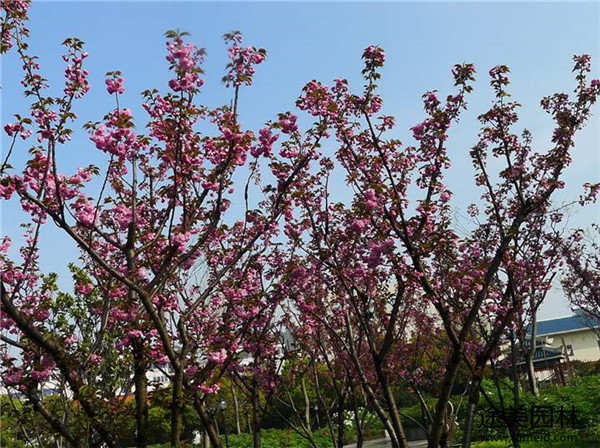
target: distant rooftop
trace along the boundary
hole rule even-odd
[[[600,327],[600,322],[577,312],[575,315],[547,320],[538,321],[537,336],[542,336],[587,329],[593,327]]]
[[[557,363],[560,363],[564,357],[562,352],[562,348],[539,347],[534,351],[533,363],[535,367],[549,367]],[[524,365],[525,361],[521,360],[518,364],[520,365]]]

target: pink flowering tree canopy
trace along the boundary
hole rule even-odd
[[[469,447],[473,416],[486,366],[496,359],[507,334],[527,328],[523,315],[533,316],[549,290],[561,258],[565,263],[563,286],[572,304],[598,319],[598,243],[585,244],[578,231],[566,242],[559,237],[566,218],[552,200],[565,186],[564,173],[576,155],[575,136],[587,123],[600,92],[598,79],[588,80],[592,59],[587,55],[574,56],[575,91],[546,96],[540,103],[554,125],[544,151],[533,148],[533,132],[520,127],[520,104],[511,98],[508,66],[497,65],[487,72],[493,105],[477,117],[480,126],[469,153],[475,190],[466,226],[455,217],[459,193],[451,191],[451,136],[474,94],[476,68],[468,63],[454,65],[449,76],[453,85],[447,95],[431,90],[422,95],[422,110],[403,136],[395,117],[386,114],[380,88],[386,55],[381,46],[369,45],[362,54],[362,89],[339,77],[329,85],[315,80],[305,83],[295,104],[297,114],[288,110],[266,118],[257,129],[247,128],[241,106],[267,51],[244,43],[237,30],[224,35],[228,58],[222,79],[225,95],[217,106],[203,96],[213,86],[205,74],[206,53],[184,31],[166,31],[165,63],[170,77],[160,89],[149,86],[141,94],[142,117],[135,114],[126,75],[117,69],[107,72],[100,86],[110,100],[110,109],[80,118],[78,108],[92,87],[85,44],[77,38],[64,39],[63,82],[53,90],[28,42],[28,0],[2,1],[2,53],[18,57],[26,110],[4,125],[6,143],[0,169],[0,198],[19,205],[23,235],[6,235],[0,240],[2,356],[3,386],[24,396],[49,427],[72,446],[120,446],[119,421],[130,412],[135,418],[135,445],[146,448],[150,432],[148,371],[159,368],[168,380],[170,446],[182,446],[184,409],[192,407],[214,447],[223,444],[209,404],[227,383],[239,388],[252,411],[253,447],[260,448],[260,427],[279,402],[294,409],[298,418],[289,424],[314,446],[309,400],[320,403],[335,448],[344,446],[344,411],[352,406],[359,433],[362,427],[357,395],[382,423],[395,448],[408,446],[396,391],[410,391],[421,404],[430,448],[446,447],[455,429],[451,398],[461,368],[469,373],[469,406],[463,444]],[[68,291],[60,291],[56,274],[42,270],[40,261],[41,241],[50,226],[68,238],[79,254]],[[48,409],[38,390],[52,380],[61,383],[85,424],[85,432],[72,413]],[[102,162],[68,169],[69,142],[83,131],[88,147]],[[293,386],[303,389],[304,418],[290,398]],[[595,200],[599,185],[588,183],[581,204]],[[423,397],[423,390],[433,391],[437,402],[431,408]],[[333,185],[344,185],[344,195],[338,196]]]

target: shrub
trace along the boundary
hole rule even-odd
[[[311,443],[293,431],[289,430],[269,429],[261,431],[261,448],[312,448]],[[252,434],[244,433],[242,434],[229,436],[229,444],[230,448],[248,448],[253,446]],[[332,444],[328,431],[324,429],[313,432],[313,437],[316,443],[319,448],[329,448]]]

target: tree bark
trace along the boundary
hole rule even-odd
[[[458,369],[461,359],[461,347],[454,346],[449,359],[446,364],[446,368],[439,396],[433,417],[431,428],[431,433],[429,439],[428,448],[438,448],[443,433],[447,407],[458,371]]]
[[[376,360],[376,371],[387,407],[392,426],[395,434],[397,443],[399,448],[408,448],[408,443],[402,424],[399,412],[388,379],[387,374],[384,370],[382,363]]]
[[[181,433],[183,426],[182,418],[183,404],[183,372],[181,368],[177,367],[174,372],[173,378],[171,408],[171,447],[175,448],[180,446],[181,440]]]
[[[301,378],[301,384],[300,382],[301,390],[303,395],[305,406],[305,412],[304,416],[305,422],[306,427],[310,430],[312,429],[311,425],[310,408],[310,400],[307,391],[306,386],[305,377],[304,374]]]
[[[512,368],[511,373],[513,384],[513,409],[519,409],[520,405],[519,377],[517,367],[517,351],[515,338],[514,331],[513,331],[510,338],[511,342]],[[516,423],[513,422],[509,427],[509,431],[513,445],[513,448],[520,448],[519,435],[519,431]]]
[[[532,315],[531,330],[530,344],[524,355],[526,361],[528,381],[530,391],[535,397],[539,397],[539,391],[535,374],[534,366],[533,361],[536,349],[537,321],[537,317],[535,313]]]
[[[252,416],[253,448],[261,448],[260,429],[260,419],[259,415],[260,409],[260,399],[258,387],[258,383],[254,379],[252,389]]]
[[[146,366],[143,353],[143,346],[141,341],[137,340],[133,343],[134,370],[135,398],[136,408],[135,412],[136,424],[136,435],[135,439],[137,448],[146,448],[148,442],[147,438],[148,426],[148,402],[147,389]]]
[[[221,448],[222,445],[220,440],[219,435],[214,423],[211,419],[202,401],[196,396],[193,401],[194,407],[201,420],[208,437],[214,448]]]
[[[70,447],[77,448],[82,448],[83,445],[79,439],[75,437],[65,423],[57,417],[49,412],[47,408],[44,405],[41,399],[36,395],[39,391],[28,391],[27,395],[33,407],[50,425],[57,432],[68,442]]]
[[[471,446],[471,442],[475,412],[477,405],[479,401],[479,391],[481,383],[481,377],[478,376],[473,378],[469,387],[469,401],[467,407],[467,413],[465,423],[465,427],[463,433],[463,437],[462,448],[468,448]]]
[[[507,425],[513,448],[520,448],[520,444],[518,432],[516,425],[512,424],[508,425]]]
[[[236,428],[236,432],[238,435],[241,434],[240,414],[239,409],[239,404],[236,390],[234,385],[233,382],[230,385],[234,406],[235,416]]]
[[[337,430],[338,447],[341,448],[344,446],[345,434],[344,414],[345,404],[345,400],[346,394],[344,393],[339,397],[337,409],[337,426],[338,432]]]
[[[363,422],[361,417],[359,414],[359,410],[358,405],[355,394],[352,394],[353,404],[353,409],[357,433],[356,448],[362,448],[364,441]]]
[[[390,436],[391,442],[393,448],[408,448],[408,444],[401,445],[398,439],[392,423],[389,416],[382,407],[364,371],[356,350],[353,333],[348,314],[346,312],[345,319],[346,331],[348,336],[349,346],[349,353],[352,361],[357,371],[360,382],[365,392],[368,402],[372,405],[374,409]]]

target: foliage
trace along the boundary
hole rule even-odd
[[[588,376],[593,375],[600,375],[600,360],[598,361],[590,361],[586,362],[582,361],[571,361],[573,368],[574,373],[576,377]]]
[[[222,81],[228,89],[222,106],[203,105],[205,51],[190,42],[188,32],[165,32],[170,79],[164,89],[149,88],[142,93],[148,123],[141,123],[126,106],[131,99],[120,71],[108,71],[104,80],[113,105],[99,121],[80,122],[76,109],[91,87],[84,42],[75,37],[64,40],[64,89],[50,89],[36,56],[30,53],[26,23],[30,0],[2,1],[2,52],[23,68],[20,86],[28,104],[3,130],[9,136],[7,155],[0,169],[0,198],[18,203],[24,222],[20,247],[11,248],[13,234],[0,240],[2,356],[3,386],[26,397],[17,416],[50,438],[59,436],[76,448],[101,445],[115,448],[127,442],[144,448],[150,441],[169,441],[175,448],[201,420],[214,446],[220,446],[216,418],[229,385],[238,388],[243,413],[251,415],[255,434],[264,426],[286,424],[297,431],[263,430],[263,447],[304,446],[314,427],[328,424],[328,432],[318,432],[319,443],[343,445],[346,412],[353,409],[356,422],[349,432],[379,430],[383,425],[395,446],[405,445],[400,403],[417,419],[414,391],[436,397],[426,413],[432,447],[452,436],[448,410],[453,395],[468,382],[472,398],[506,334],[528,302],[539,305],[550,288],[559,257],[556,227],[566,219],[551,199],[564,185],[564,171],[572,162],[576,133],[585,126],[600,92],[599,80],[590,80],[591,56],[573,56],[575,85],[570,94],[558,93],[541,99],[541,109],[552,117],[554,128],[546,151],[534,151],[533,134],[519,123],[520,104],[510,98],[508,66],[498,64],[487,73],[495,101],[478,117],[480,128],[470,154],[473,183],[480,191],[467,211],[473,224],[467,229],[454,219],[454,195],[444,180],[451,167],[450,136],[474,89],[476,67],[459,63],[450,71],[454,84],[447,97],[434,90],[422,95],[423,109],[403,144],[394,117],[385,114],[378,88],[386,58],[383,48],[369,45],[362,54],[364,87],[356,89],[341,77],[329,86],[314,80],[306,83],[295,105],[309,120],[284,111],[255,130],[245,128],[238,110],[241,91],[252,84],[256,67],[266,59],[265,49],[242,45],[241,32],[224,34],[229,58]],[[38,261],[44,226],[54,226],[79,248],[80,259],[73,271],[73,291],[58,291],[56,274],[44,273]],[[597,281],[594,244],[590,258],[577,233],[562,255],[576,274],[563,285],[575,305],[596,311]],[[597,382],[591,377],[569,388],[553,390],[540,399],[523,396],[523,403],[577,404],[582,414],[581,427],[597,424],[598,408],[589,398],[600,396]],[[67,142],[81,125],[104,163],[61,171]],[[151,394],[145,375],[153,367],[163,368],[170,387]],[[62,399],[38,393],[50,380],[59,386]],[[331,186],[342,176],[350,194],[340,200]],[[600,187],[586,184],[590,192],[580,203],[593,201]],[[227,428],[233,426],[231,407],[221,415]],[[591,288],[580,298],[581,274]],[[27,154],[17,167],[11,165],[18,151]],[[231,438],[247,447],[248,434]],[[283,344],[290,333],[294,348]]]
[[[561,282],[566,296],[574,309],[582,311],[584,316],[588,319],[590,328],[594,329],[600,335],[600,293],[600,225],[594,223],[587,235],[581,230],[574,231],[571,236],[563,245],[562,250],[565,262]],[[586,183],[586,195],[579,199],[581,203],[595,203],[600,189],[600,184],[594,184]]]
[[[313,448],[309,442],[291,430],[284,430],[271,429],[261,431],[261,448]],[[231,448],[247,448],[253,446],[251,434],[241,434],[237,435],[229,436],[229,444]],[[313,433],[313,437],[315,442],[319,448],[331,448],[331,440],[327,431],[322,429]]]
[[[545,448],[549,447],[556,448],[597,448],[597,441],[585,441],[569,442],[526,442],[521,445],[522,448]],[[512,448],[512,443],[505,441],[489,441],[487,442],[481,442],[471,445],[475,448]]]
[[[600,425],[600,383],[600,375],[575,378],[572,385],[564,386],[554,386],[543,389],[540,396],[536,398],[532,393],[522,393],[520,403],[528,412],[532,406],[551,406],[555,413],[563,407],[567,411],[573,407],[576,412],[577,423],[572,429],[570,424],[561,429],[556,422],[552,428],[544,428],[526,429],[526,433],[551,433],[559,436],[570,430],[577,431],[581,440],[587,439],[598,440],[598,429]],[[489,380],[485,380],[483,386],[495,406],[499,406],[498,395],[496,389]],[[493,437],[507,436],[506,429],[491,430],[485,427],[485,433]],[[489,408],[488,403],[482,400],[479,404],[479,411],[483,411]],[[504,396],[510,396],[511,391],[504,385],[501,389]]]

